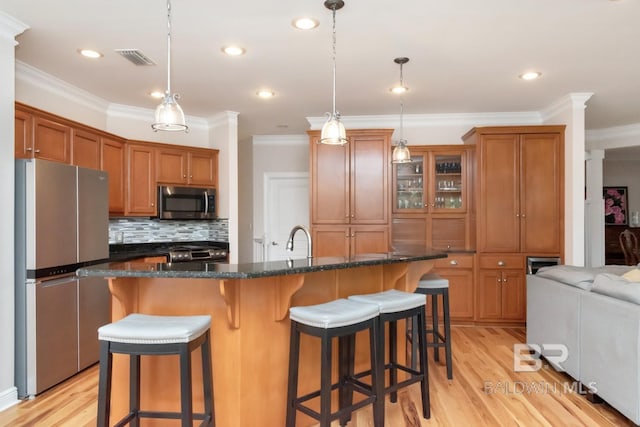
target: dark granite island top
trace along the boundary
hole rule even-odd
[[[216,424],[227,427],[283,426],[285,422],[290,322],[289,307],[317,304],[357,294],[373,293],[393,289],[413,292],[421,276],[430,270],[437,259],[447,257],[447,253],[430,251],[404,253],[370,254],[346,258],[320,258],[241,264],[220,264],[207,262],[162,264],[135,262],[113,262],[78,269],[79,276],[107,277],[111,294],[112,320],[118,320],[131,313],[166,315],[197,315],[207,314],[211,316],[211,342]],[[153,358],[142,358],[141,400],[148,403],[156,410],[180,411],[179,361],[172,356]],[[112,416],[116,420],[128,413],[128,390],[129,360],[117,354],[113,361]],[[301,392],[316,389],[319,382],[319,342],[306,340],[301,348],[299,370]],[[356,340],[356,371],[364,370],[368,365],[367,345],[361,345],[366,336],[358,336]],[[194,378],[194,407],[203,407],[201,379]],[[405,336],[404,321],[399,321],[398,348],[403,348]],[[317,425],[315,421],[300,414],[298,427]],[[399,354],[400,362],[405,361],[406,354]]]
[[[447,253],[432,251],[421,251],[408,253],[392,252],[384,254],[363,254],[347,258],[343,257],[326,257],[252,263],[233,264],[209,262],[192,262],[157,264],[150,263],[122,262],[115,262],[100,264],[79,269],[76,273],[80,276],[109,277],[201,278],[220,279],[249,279],[316,272],[395,263],[438,259],[447,257]]]

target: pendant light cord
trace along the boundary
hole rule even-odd
[[[171,1],[167,0],[167,31],[168,29],[167,38],[167,95],[171,95],[170,83],[171,75]]]
[[[332,49],[333,67],[333,115],[335,118],[336,114],[336,8],[335,3],[332,9],[333,23],[333,45]]]

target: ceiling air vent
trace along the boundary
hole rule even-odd
[[[117,53],[137,66],[145,66],[156,65],[154,61],[153,61],[145,55],[138,49],[114,49]]]

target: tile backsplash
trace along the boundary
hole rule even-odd
[[[144,218],[120,218],[109,220],[109,244],[124,243],[142,243],[184,241],[223,241],[228,242],[228,219],[221,219],[209,221],[194,221],[160,220]]]

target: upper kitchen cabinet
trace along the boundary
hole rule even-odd
[[[185,185],[216,187],[217,183],[217,168],[218,150],[197,149],[186,147],[182,148],[164,147],[158,147],[155,154],[156,160],[156,178],[158,183],[166,184]]]
[[[109,173],[109,211],[110,215],[123,215],[125,210],[125,145],[124,140],[118,140],[114,138],[101,137],[100,142],[100,146],[101,160],[100,169]]]
[[[16,103],[15,118],[15,145],[14,150],[16,158],[36,158],[70,164],[71,160],[71,127],[47,113]]]
[[[390,140],[392,130],[355,130],[346,132],[349,141],[344,147],[318,144],[319,131],[310,131],[312,204],[311,208],[313,224],[372,224],[389,225],[389,188]]]
[[[309,131],[310,140],[311,200],[311,227],[316,240],[314,247],[316,252],[323,248],[323,256],[340,256],[346,253],[356,254],[364,251],[385,252],[389,249],[390,217],[390,142],[392,130],[371,130],[347,130],[348,143],[344,146],[324,145],[318,143],[320,131]],[[364,238],[363,229],[354,226],[378,226]],[[333,233],[327,232],[325,225],[339,226]],[[331,244],[322,240],[331,235]]]
[[[411,146],[411,162],[393,165],[393,195],[392,206],[393,214],[392,227],[393,247],[414,246],[426,246],[434,249],[449,250],[468,250],[474,248],[473,232],[468,212],[470,204],[469,190],[471,177],[469,173],[474,147],[438,145],[439,146]]]
[[[141,142],[137,143],[128,142],[126,145],[126,153],[125,157],[126,169],[125,210],[125,216],[155,216],[157,212],[156,202],[157,198],[157,192],[155,176],[155,149],[153,145]]]
[[[564,126],[530,126],[526,127],[495,127],[473,129],[463,137],[466,143],[476,144],[478,158],[476,190],[478,195],[477,222],[478,252],[488,252],[550,254],[561,255],[563,250],[564,216],[564,173],[563,168]]]
[[[77,166],[94,169],[100,169],[100,159],[101,155],[100,142],[100,137],[98,134],[79,129],[73,129],[72,136],[71,153],[72,151],[71,163]]]

